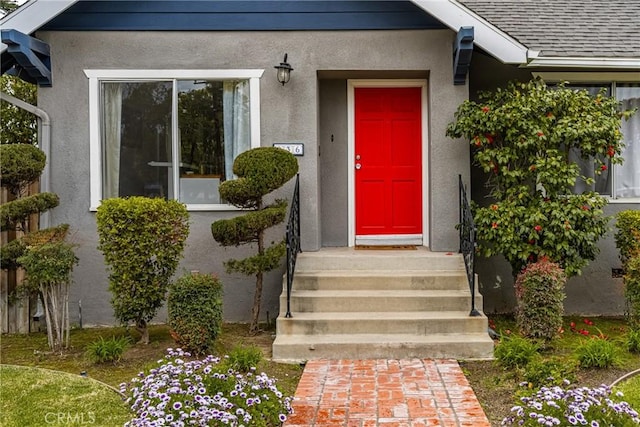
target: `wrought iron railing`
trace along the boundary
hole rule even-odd
[[[286,273],[287,287],[287,303],[286,318],[291,318],[290,302],[293,279],[297,259],[297,255],[301,252],[300,243],[300,207],[299,184],[299,176],[297,174],[295,184],[294,193],[292,197],[288,222],[286,228],[286,240],[287,258],[286,263],[287,269]]]
[[[466,270],[467,278],[471,293],[471,307],[470,316],[479,316],[480,314],[475,305],[475,298],[476,282],[475,267],[476,235],[476,228],[470,206],[468,200],[465,187],[463,183],[461,175],[459,175],[460,219],[459,227],[460,237],[460,252],[463,256]]]

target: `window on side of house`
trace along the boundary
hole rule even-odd
[[[215,72],[203,73],[201,78],[193,78],[194,73],[175,72],[183,76],[172,77],[166,72],[145,77],[143,72],[130,72],[131,78],[123,71],[114,77],[113,72],[86,72],[89,77],[91,90],[90,111],[92,125],[91,138],[92,177],[91,206],[94,210],[103,198],[137,196],[159,197],[181,201],[191,210],[222,210],[231,208],[220,196],[218,190],[220,183],[233,178],[232,165],[236,156],[242,152],[259,145],[259,75],[262,71],[238,73],[237,78],[227,71],[218,77]]]
[[[567,86],[576,89],[584,89],[594,96],[604,87],[606,91],[605,95],[609,96],[613,95],[621,104],[622,110],[639,109],[637,113],[628,120],[622,120],[621,131],[623,135],[625,147],[622,153],[624,160],[622,165],[611,165],[609,159],[601,159],[608,168],[599,175],[594,174],[593,160],[581,159],[577,153],[569,153],[570,158],[579,164],[583,175],[594,179],[594,183],[590,187],[582,181],[576,184],[575,192],[579,193],[590,190],[615,199],[640,198],[640,83],[615,83],[613,84],[573,84]]]
[[[625,149],[622,154],[625,162],[621,165],[614,165],[614,197],[619,198],[640,198],[640,83],[633,84],[617,84],[615,90],[616,98],[621,102],[623,110],[636,109],[636,113],[628,120],[623,120],[621,132],[624,136]]]

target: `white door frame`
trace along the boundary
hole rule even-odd
[[[355,220],[355,96],[355,87],[420,87],[422,102],[421,108],[422,124],[422,145],[421,149],[422,155],[422,246],[429,246],[428,222],[429,214],[429,207],[428,158],[428,107],[427,79],[348,79],[347,84],[348,124],[348,159],[347,164],[348,170],[347,174],[348,178],[348,244],[350,248],[356,245]]]

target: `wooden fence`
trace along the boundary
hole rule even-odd
[[[21,296],[17,290],[25,277],[23,269],[19,269],[16,271],[0,270],[0,333],[28,333],[40,329],[42,322],[34,321],[33,316],[36,312],[37,308],[37,296]],[[13,240],[21,237],[25,233],[21,231],[5,231],[0,233],[0,245],[4,245]],[[29,232],[38,231],[39,215],[35,214],[30,216],[27,226]],[[13,200],[13,196],[4,188],[0,188],[0,205]],[[31,184],[28,190],[28,195],[38,193],[39,189],[39,182]]]

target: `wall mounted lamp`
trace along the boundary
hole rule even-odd
[[[277,68],[277,78],[278,82],[284,86],[290,79],[290,72],[294,70],[288,62],[287,64],[287,60],[288,54],[285,52],[283,62],[273,68]]]

